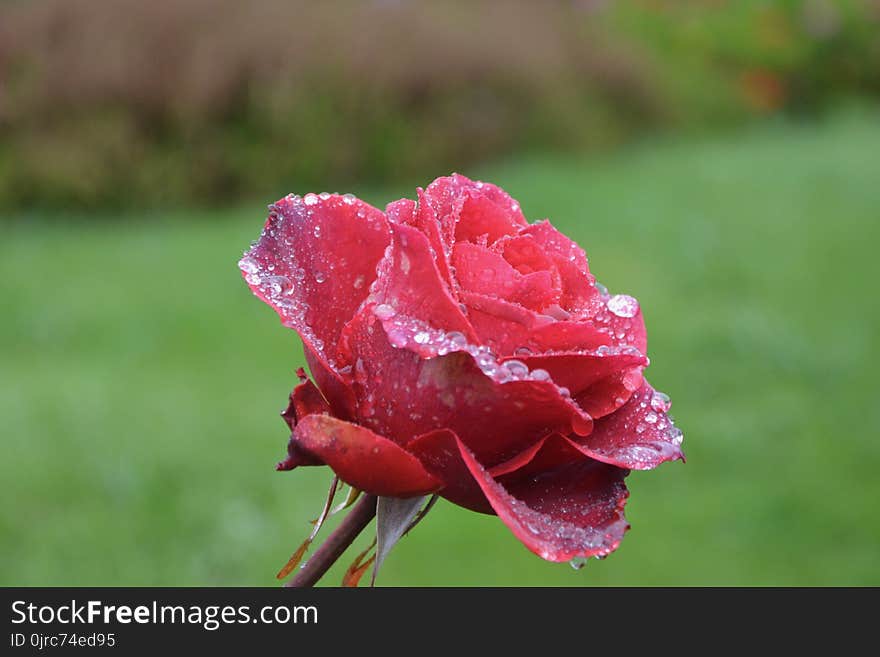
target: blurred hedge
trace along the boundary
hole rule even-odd
[[[292,190],[340,188],[353,182],[425,179],[487,159],[526,149],[587,149],[604,147],[643,130],[724,124],[777,110],[814,111],[842,97],[877,95],[880,87],[880,0],[702,3],[577,1],[452,1],[288,2],[280,0],[38,0],[0,3],[0,207],[161,205],[181,202],[216,203],[243,197],[273,198]]]

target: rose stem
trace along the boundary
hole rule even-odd
[[[376,496],[370,495],[364,495],[343,520],[337,528],[333,531],[293,578],[286,583],[284,587],[312,587],[316,583],[347,549],[360,533],[371,521],[376,514],[377,500]]]

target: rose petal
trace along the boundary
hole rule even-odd
[[[273,206],[260,239],[239,262],[244,277],[255,294],[275,309],[285,326],[295,329],[309,348],[332,369],[334,351],[342,329],[366,297],[376,274],[376,267],[389,241],[388,222],[382,212],[351,196],[309,194],[302,198],[291,196],[283,198]]]
[[[401,445],[421,434],[434,429],[449,428],[474,449],[482,460],[491,465],[509,458],[551,431],[586,435],[592,430],[591,419],[551,381],[530,379],[522,367],[501,366],[486,352],[460,351],[426,359],[406,348],[395,348],[374,314],[366,307],[347,328],[350,356],[355,362],[354,386],[359,400],[358,421]]]
[[[554,261],[543,249],[535,238],[530,235],[520,235],[503,238],[496,243],[493,248],[500,253],[509,264],[522,274],[526,274],[539,271],[547,271],[551,273],[557,288],[561,285],[560,275]]]
[[[547,436],[534,446],[526,450],[509,460],[490,469],[489,473],[507,487],[512,482],[525,479],[557,468],[561,466],[587,460],[592,460],[577,443],[558,433],[554,433]]]
[[[499,517],[529,550],[549,561],[561,562],[580,557],[603,556],[615,550],[629,526],[624,517],[623,510],[628,494],[623,481],[629,471],[593,461],[586,460],[559,467],[524,480],[508,483],[506,488],[491,476],[460,439],[457,443],[462,458]]]
[[[470,473],[459,453],[457,445],[457,438],[453,432],[447,429],[439,429],[417,437],[407,444],[406,450],[416,456],[428,471],[444,483],[439,492],[441,496],[455,504],[474,511],[491,515],[495,513],[482,490]]]
[[[554,287],[552,274],[548,271],[538,271],[523,275],[499,254],[484,247],[467,242],[460,242],[455,245],[452,255],[452,262],[455,267],[457,280],[463,289],[480,294],[497,296],[510,302],[538,311],[559,301],[559,290]]]
[[[426,237],[433,253],[436,265],[442,279],[450,290],[454,290],[457,283],[452,275],[449,261],[454,230],[454,221],[451,217],[443,217],[439,214],[441,210],[434,208],[426,196],[425,191],[420,188],[417,190],[418,200],[414,224]]]
[[[350,377],[335,370],[305,342],[304,345],[304,353],[306,361],[318,387],[331,406],[332,414],[337,417],[346,420],[353,419],[355,412],[356,402],[350,386]]]
[[[428,335],[444,335],[449,332],[461,333],[470,341],[476,341],[476,335],[458,303],[450,294],[437,269],[426,237],[413,227],[404,225],[392,225],[391,243],[378,268],[378,275],[371,298],[373,312],[381,321],[394,346],[407,348],[427,357],[435,354],[426,345]],[[340,344],[342,351],[346,351],[343,339]]]
[[[561,321],[550,315],[541,314],[495,297],[462,291],[459,296],[468,309],[468,319],[478,335],[481,342],[501,356],[516,356],[523,353],[540,353],[551,351],[590,350],[612,344],[612,338],[607,332],[601,331],[588,322]]]
[[[299,368],[297,372],[300,382],[290,394],[288,407],[281,415],[292,431],[296,423],[309,414],[326,414],[330,413],[330,407],[316,386],[307,378],[303,369]]]
[[[546,371],[555,383],[568,389],[573,397],[577,399],[579,395],[595,384],[619,372],[640,366],[646,366],[648,362],[646,357],[633,348],[628,347],[620,348],[603,346],[593,350],[532,355],[517,354],[517,359],[521,360],[531,369],[541,369]],[[594,395],[601,393],[598,389],[593,391]]]
[[[568,311],[577,312],[586,307],[599,292],[594,285],[595,279],[590,272],[587,257],[583,250],[573,241],[560,232],[548,221],[544,220],[528,226],[520,231],[520,235],[532,237],[542,248],[545,253],[553,260],[560,274],[563,289],[562,304]]]
[[[575,396],[578,405],[591,415],[594,419],[606,416],[615,411],[626,403],[635,391],[641,387],[643,382],[642,367],[636,367],[616,373],[597,382]]]
[[[321,460],[333,469],[339,478],[354,487],[371,494],[398,497],[411,497],[434,492],[442,486],[441,482],[424,468],[416,457],[408,453],[393,442],[363,427],[324,415],[308,415],[297,424],[292,438],[299,448]]]
[[[416,223],[418,210],[417,203],[413,200],[404,198],[387,204],[385,212],[387,219],[391,222],[396,224],[415,225]]]
[[[640,305],[636,299],[627,295],[619,294],[615,295],[601,294],[592,298],[581,310],[579,318],[590,323],[600,331],[606,333],[609,337],[611,345],[619,346],[626,345],[633,346],[643,354],[647,354],[647,333]]]
[[[440,233],[446,246],[450,246],[456,241],[468,240],[473,241],[485,234],[491,243],[504,235],[512,235],[527,224],[518,204],[499,188],[488,183],[475,182],[460,174],[453,174],[452,176],[439,178],[432,182],[424,192],[424,200],[434,213],[440,225]]]
[[[684,458],[681,448],[682,435],[667,415],[668,398],[656,392],[645,380],[642,386],[619,410],[596,421],[593,432],[586,438],[572,437],[573,442],[592,458],[623,468],[642,470],[651,469],[664,462]]]

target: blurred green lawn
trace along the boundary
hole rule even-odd
[[[529,159],[468,173],[499,183],[518,197],[531,220],[547,216],[586,247],[594,273],[612,290],[639,296],[649,328],[652,384],[672,395],[674,414],[684,432],[688,462],[630,475],[630,531],[617,553],[580,571],[542,561],[527,551],[496,518],[471,513],[442,502],[386,562],[381,585],[764,585],[880,584],[880,412],[874,368],[880,324],[877,290],[880,235],[880,121],[864,113],[819,125],[771,124],[713,141],[653,142],[601,160]],[[274,473],[288,438],[279,413],[302,359],[296,336],[247,291],[235,264],[243,248],[260,232],[265,204],[222,212],[137,216],[102,222],[71,222],[48,216],[17,217],[5,224],[0,242],[0,413],[3,444],[0,585],[275,585],[274,575],[306,533],[330,482],[326,468]],[[405,191],[361,190],[379,205]],[[324,581],[335,585],[349,558]]]

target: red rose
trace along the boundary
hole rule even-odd
[[[378,496],[411,497],[435,492],[458,505],[498,516],[529,549],[551,562],[606,554],[616,548],[628,526],[622,511],[628,494],[623,480],[631,469],[650,469],[665,461],[682,458],[680,433],[668,418],[669,398],[653,390],[641,375],[647,365],[645,328],[638,302],[627,295],[609,295],[590,273],[585,252],[546,221],[529,224],[514,200],[498,187],[456,175],[435,180],[413,200],[394,201],[383,212],[350,195],[289,196],[274,204],[259,241],[243,257],[239,265],[253,292],[276,310],[285,325],[299,332],[316,386],[304,378],[293,392],[285,417],[292,431],[287,458],[278,469],[327,464],[350,485]]]

